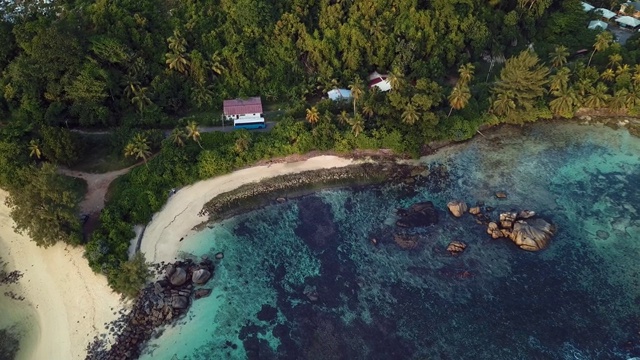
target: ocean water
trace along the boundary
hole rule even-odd
[[[390,185],[326,190],[240,215],[216,224],[182,242],[181,256],[195,258],[224,253],[208,286],[214,287],[211,297],[195,301],[188,316],[149,344],[142,359],[627,359],[640,354],[640,141],[625,130],[556,123],[504,128],[421,159],[427,168],[425,180],[413,185]],[[455,219],[446,210],[447,201],[461,199],[472,205],[479,201],[497,209],[487,214],[496,219],[501,210],[532,209],[559,227],[548,249],[534,253],[523,251],[506,239],[492,240],[470,214]],[[420,201],[432,201],[440,213],[438,225],[407,230],[395,227],[396,210]],[[393,239],[398,232],[418,236],[418,247],[408,250],[400,248]],[[453,257],[444,250],[451,240],[464,241],[468,246],[463,254]],[[496,199],[495,191],[507,191],[508,199]]]

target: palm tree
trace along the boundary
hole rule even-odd
[[[609,55],[609,61],[608,66],[613,69],[617,68],[619,66],[623,59],[621,55],[617,53],[616,53]]]
[[[552,75],[549,83],[550,87],[550,91],[555,91],[567,86],[570,78],[570,69],[566,67],[563,67],[556,72],[556,74]]]
[[[629,91],[625,89],[621,89],[616,91],[615,92],[609,103],[609,108],[612,110],[618,112],[616,111],[626,110],[627,106],[627,99],[629,92]]]
[[[373,107],[369,104],[365,104],[364,106],[363,104],[362,111],[363,115],[364,115],[369,119],[374,115],[374,111]]]
[[[615,73],[612,69],[608,68],[604,70],[600,76],[601,79],[608,82],[611,82],[615,80]]]
[[[605,107],[610,97],[607,93],[608,89],[604,83],[598,83],[594,88],[592,87],[588,95],[585,100],[584,105],[588,107],[593,109],[597,109]]]
[[[209,63],[210,65],[211,70],[218,76],[223,74],[226,70],[226,69],[222,63],[222,59],[219,53],[216,51],[212,56],[211,54],[211,59]]]
[[[170,136],[171,139],[173,143],[180,147],[184,146],[185,145],[184,140],[186,136],[186,133],[180,128],[175,128],[172,132]]]
[[[458,81],[459,85],[464,86],[468,85],[472,79],[474,74],[475,66],[471,63],[466,63],[468,64],[461,65],[458,70],[459,75],[459,79]]]
[[[184,55],[183,53],[171,52],[165,53],[166,61],[167,66],[168,64],[169,69],[178,71],[180,73],[186,73],[188,69],[189,63],[188,59]]]
[[[626,105],[626,107],[632,109],[638,106],[640,106],[640,89],[633,89],[635,90],[628,93],[625,101]]]
[[[349,85],[349,87],[351,91],[351,95],[353,99],[354,115],[355,117],[356,113],[356,105],[357,101],[361,98],[364,93],[364,89],[362,83],[362,81],[358,78],[356,78],[353,83]]]
[[[387,79],[389,82],[389,84],[391,88],[391,91],[398,91],[401,89],[403,82],[403,75],[400,73],[395,71],[390,73],[389,74]]]
[[[135,104],[141,114],[143,113],[144,107],[151,104],[151,101],[147,95],[148,89],[147,87],[143,87],[132,85],[132,92],[133,96],[130,103]]]
[[[504,92],[497,93],[497,98],[492,104],[493,111],[498,115],[510,116],[516,108],[515,103],[513,99],[513,93],[509,91]]]
[[[186,39],[183,38],[180,33],[179,30],[175,29],[172,36],[167,39],[167,41],[169,45],[169,49],[176,53],[182,53],[186,51],[186,48],[187,44]]]
[[[419,115],[417,110],[416,109],[413,104],[409,103],[405,106],[405,109],[402,114],[401,117],[402,122],[409,125],[413,125],[419,119]]]
[[[185,127],[187,132],[187,138],[190,138],[198,144],[201,149],[202,149],[202,147],[199,141],[200,137],[201,136],[198,128],[198,124],[194,121],[190,121]]]
[[[134,137],[124,148],[124,155],[127,157],[131,156],[142,159],[147,167],[148,166],[146,161],[151,154],[149,143],[147,138],[140,133],[137,133]]]
[[[554,68],[558,68],[562,66],[567,63],[567,58],[570,54],[567,48],[567,47],[561,45],[556,47],[555,47],[554,51],[550,54],[551,56],[551,61],[552,65]]]
[[[609,31],[605,31],[600,33],[596,36],[596,41],[593,45],[594,49],[589,59],[587,66],[589,66],[596,51],[600,52],[605,50],[610,46],[613,39],[612,35]]]
[[[550,101],[549,105],[551,110],[555,115],[559,115],[569,117],[573,116],[573,111],[574,107],[578,105],[578,99],[576,94],[574,90],[565,86],[560,89],[553,91],[553,94],[556,98]]]
[[[318,109],[314,106],[309,109],[306,110],[306,119],[312,126],[316,124],[319,120],[320,116]]]
[[[340,124],[350,123],[350,119],[348,113],[344,110],[342,110],[340,114],[339,114],[337,118]]]
[[[640,64],[636,64],[633,69],[633,74],[632,79],[634,86],[636,86],[640,85]]]
[[[459,110],[465,107],[468,103],[471,96],[469,89],[466,85],[456,85],[453,89],[449,97],[448,98],[451,108],[448,114],[448,118],[454,109]]]
[[[629,74],[631,71],[631,69],[628,64],[623,64],[623,65],[618,67],[616,71],[616,73],[617,77],[618,77]]]
[[[38,159],[40,159],[42,154],[40,149],[39,144],[36,140],[31,140],[29,143],[28,148],[30,151],[30,155],[28,156],[32,157],[34,156]]]
[[[352,131],[356,138],[364,129],[364,120],[360,114],[356,114],[353,118],[348,121],[351,126]]]

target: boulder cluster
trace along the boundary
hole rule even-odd
[[[523,250],[532,251],[538,251],[547,247],[551,238],[556,232],[555,226],[540,218],[537,218],[535,212],[527,210],[517,212],[510,212],[500,213],[499,222],[489,222],[487,232],[493,239],[504,238],[509,238]]]
[[[210,260],[206,259],[199,263],[195,263],[191,260],[181,261],[165,265],[163,277],[144,288],[129,312],[123,315],[110,326],[110,330],[115,334],[115,341],[108,350],[104,340],[96,338],[93,343],[89,345],[87,359],[137,359],[144,345],[157,331],[160,326],[170,324],[187,313],[193,299],[198,299],[210,295],[213,289],[197,287],[208,283],[214,271],[214,263]]]

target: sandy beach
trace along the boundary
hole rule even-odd
[[[230,191],[243,185],[280,175],[337,167],[342,167],[355,164],[354,160],[341,158],[336,156],[317,156],[304,161],[285,163],[278,163],[244,169],[229,174],[198,182],[192,185],[182,188],[170,198],[162,210],[155,214],[152,220],[148,225],[144,234],[141,245],[141,251],[146,255],[146,260],[151,262],[172,261],[176,258],[181,238],[187,241],[192,229],[196,226],[207,220],[207,217],[197,215],[209,200],[219,194]]]
[[[104,332],[104,324],[117,319],[115,314],[122,305],[120,297],[109,288],[105,277],[93,273],[83,255],[83,249],[59,244],[46,249],[38,247],[26,236],[15,233],[13,229],[14,224],[9,215],[9,210],[4,203],[8,193],[0,189],[0,250],[3,260],[8,263],[8,270],[18,270],[24,273],[19,283],[5,288],[25,297],[24,304],[30,304],[35,311],[35,316],[25,316],[19,321],[33,321],[27,327],[33,329],[33,333],[28,335],[22,344],[18,359],[84,359],[86,355],[86,346],[95,336]]]

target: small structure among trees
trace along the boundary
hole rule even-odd
[[[328,98],[334,101],[345,100],[350,100],[352,96],[350,90],[346,89],[333,89],[327,92],[327,94]]]
[[[384,75],[380,74],[376,71],[374,71],[374,72],[370,74],[368,78],[369,82],[369,88],[372,88],[377,87],[380,91],[385,92],[391,90],[392,87],[387,75]]]
[[[265,128],[265,120],[263,116],[263,109],[260,96],[246,99],[242,99],[224,100],[223,105],[223,115],[226,120],[232,120],[234,123],[234,127],[239,128],[253,129],[260,128]]]

